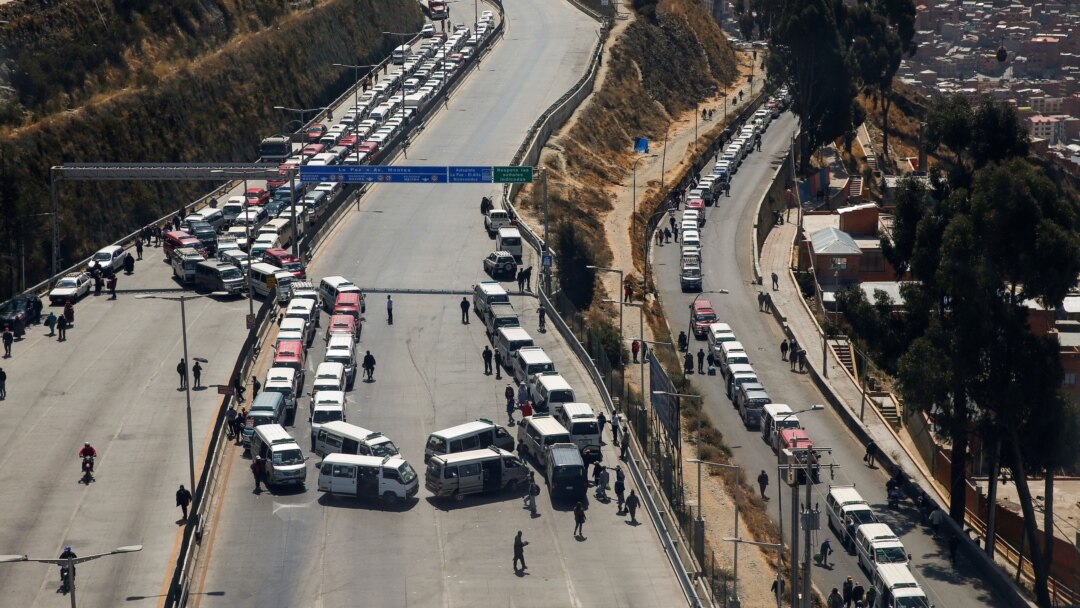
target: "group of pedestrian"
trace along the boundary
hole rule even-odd
[[[516,279],[520,293],[524,293],[526,291],[531,291],[532,266],[523,269],[519,269],[516,275]]]
[[[703,121],[707,121],[711,120],[714,116],[716,109],[707,109],[703,108],[701,112]]]
[[[763,291],[759,291],[757,298],[759,306],[759,311],[770,313],[773,311],[771,295]]]
[[[854,581],[852,577],[848,576],[840,589],[833,588],[827,600],[827,608],[866,608],[874,605],[877,597],[876,587],[870,586],[869,590],[864,588],[861,582]]]
[[[782,341],[779,347],[782,360],[790,362],[790,371],[797,371],[800,373],[804,372],[807,365],[806,351],[800,347],[796,339],[793,337]]]

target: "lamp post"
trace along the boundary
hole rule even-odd
[[[619,269],[589,265],[585,268],[592,270],[601,272],[616,273],[619,275],[619,287],[620,291],[625,290],[623,271]],[[623,322],[623,300],[626,298],[620,298],[619,305],[620,316],[619,317],[620,345],[621,345],[624,339]],[[620,360],[622,355],[621,348],[620,350]]]
[[[658,345],[666,345],[670,346],[670,342],[654,341],[645,340],[643,326],[643,313],[645,306],[644,300],[640,303],[625,303],[626,306],[635,307],[639,309],[639,336],[637,339],[641,344]],[[645,367],[644,352],[642,352],[642,359],[639,365],[640,369],[640,380],[642,395],[642,402],[644,406],[645,386]],[[604,301],[610,303],[618,303],[613,299],[605,299]]]
[[[406,37],[414,37],[422,34],[422,32],[391,32],[383,31],[382,34],[389,36],[398,36],[403,45]],[[401,89],[401,111],[404,125],[405,111],[405,95],[404,80],[402,80],[399,85]],[[408,160],[407,152],[408,144],[407,135],[403,135],[402,145],[402,149],[405,159]]]
[[[354,121],[359,118],[360,113],[359,110],[358,96],[360,87],[359,74],[359,69],[368,69],[370,79],[371,70],[379,67],[379,64],[359,65],[355,65],[336,63],[332,63],[333,66],[354,70],[354,77],[355,81],[354,88]],[[359,140],[357,140],[355,145],[357,157],[357,164],[360,164]],[[357,132],[354,125],[350,126],[353,133]]]
[[[288,112],[296,113],[300,114],[301,129],[307,125],[306,114],[309,112],[319,112],[325,110],[332,109],[328,106],[312,108],[291,108],[280,106],[273,106],[273,109]],[[285,129],[283,122],[283,132]]]
[[[689,343],[690,337],[694,335],[693,329],[694,319],[693,313],[696,302],[702,295],[711,294],[727,294],[730,292],[725,289],[720,289],[716,290],[700,291],[694,298],[689,307],[690,315],[688,326],[687,352],[690,353]]]
[[[81,563],[113,555],[142,551],[143,545],[132,545],[117,548],[105,553],[96,554],[80,557],[52,558],[30,558],[26,555],[0,555],[0,563],[30,562],[45,563],[61,566],[67,566],[66,578],[64,583],[70,593],[70,608],[76,608],[76,590],[74,582],[75,574],[75,565]]]
[[[768,543],[742,539],[737,536],[735,537],[722,537],[723,541],[735,543],[736,548],[741,544],[747,544],[776,550],[778,554],[778,565],[777,576],[775,582],[777,589],[775,594],[776,604],[777,608],[781,607],[781,594],[780,589],[782,584],[782,569],[783,545],[780,543]],[[738,608],[738,601],[736,600],[735,608]]]
[[[196,491],[194,468],[193,438],[189,374],[191,363],[188,353],[186,313],[186,301],[205,297],[227,295],[223,292],[214,292],[206,295],[181,295],[176,297],[151,294],[140,294],[135,296],[136,299],[156,299],[180,302],[183,352],[185,364],[184,371],[184,380],[186,404],[187,431],[189,462],[189,486],[193,492]],[[206,359],[197,358],[196,361],[207,362]]]
[[[700,565],[704,563],[704,523],[702,514],[701,495],[701,460],[697,458],[697,491],[698,503],[697,518],[694,523],[694,551]],[[700,446],[702,422],[702,410],[704,406],[704,401],[701,395],[686,394],[663,391],[652,391],[652,395],[662,395],[674,397],[677,399],[686,398],[698,401],[697,432],[698,449],[700,455]]]
[[[699,459],[688,459],[688,462],[696,462],[698,466],[698,472],[699,476],[698,481],[699,518],[700,520],[701,502],[701,487],[700,468],[702,464],[723,468],[735,471],[734,494],[734,531],[735,537],[739,537],[739,494],[740,490],[739,475],[741,467],[737,465],[707,461],[703,461]],[[738,581],[738,543],[736,543],[734,548],[733,569],[733,588],[735,596],[735,605],[737,608],[739,602]],[[699,423],[699,441],[700,443],[701,420],[701,408],[699,408],[699,413],[698,417]]]
[[[791,538],[792,552],[790,578],[793,608],[798,606],[796,591],[798,579],[798,550],[799,546],[798,531],[798,482],[792,485],[792,527]],[[809,407],[778,415],[778,422],[802,413],[824,410],[824,404],[814,404]],[[777,441],[777,471],[778,477],[782,469],[780,458],[783,451]],[[778,513],[782,513],[782,492],[778,491]],[[782,516],[779,520],[781,539],[782,537]],[[807,547],[809,547],[809,539],[807,539]],[[808,563],[805,568],[810,568]]]
[[[636,229],[636,205],[637,201],[636,190],[636,177],[637,163],[644,158],[655,158],[659,156],[655,154],[648,154],[650,155],[640,156],[634,159],[632,167],[633,167],[633,185],[632,196],[633,200],[632,229]],[[646,239],[649,237],[646,234]]]

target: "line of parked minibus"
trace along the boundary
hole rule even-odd
[[[779,465],[795,465],[789,470],[797,483],[818,483],[820,479],[816,457],[811,457],[813,442],[790,406],[773,402],[751,366],[746,351],[728,323],[710,322],[705,327],[708,346],[726,384],[728,396],[748,429],[758,430],[762,438],[777,453]],[[831,485],[825,500],[828,520],[844,548],[854,553],[877,591],[874,608],[927,608],[931,605],[910,571],[910,556],[897,536],[888,525],[879,521],[873,510],[852,485]],[[711,307],[706,300],[696,300],[694,305],[695,324],[698,316],[708,317]]]

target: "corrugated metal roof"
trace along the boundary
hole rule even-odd
[[[817,231],[811,234],[810,239],[815,254],[840,255],[857,255],[861,254],[861,250],[850,235],[834,227],[829,227]]]

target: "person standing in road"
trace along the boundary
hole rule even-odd
[[[807,364],[806,353],[805,349],[800,349],[798,353],[798,369],[799,373],[803,373],[805,370]]]
[[[3,368],[0,368],[0,400],[6,400],[6,383],[7,375]]]
[[[523,380],[518,386],[517,397],[517,401],[518,405],[522,405],[529,400],[529,391],[526,384]]]
[[[864,462],[869,468],[874,468],[875,459],[877,454],[877,447],[875,442],[871,441],[866,445],[866,450],[864,456]]]
[[[180,389],[187,388],[187,367],[185,359],[182,357],[176,368],[177,373],[180,377]]]
[[[665,227],[663,231],[664,238],[664,242],[666,243],[670,243],[671,241],[671,231],[669,228]]]
[[[788,341],[786,339],[781,342],[780,349],[782,361],[786,361],[788,357],[788,353],[789,347]]]
[[[539,488],[535,481],[535,477],[534,472],[530,471],[526,490],[525,503],[524,508],[527,508],[530,512],[531,517],[537,517],[537,512],[536,500],[539,493]]]
[[[929,518],[933,536],[936,537],[941,525],[944,521],[946,516],[945,512],[938,506],[931,514]]]
[[[202,368],[199,362],[200,361],[196,361],[192,368],[192,373],[194,381],[194,388],[200,388],[201,384],[201,376]]]
[[[634,363],[638,363],[638,357],[640,350],[640,341],[635,339],[632,343],[632,359]]]
[[[864,604],[867,608],[876,608],[875,604],[877,596],[877,589],[872,585],[870,585],[866,593],[866,598]]]
[[[765,296],[764,292],[760,291],[757,296],[757,300],[759,305],[759,311],[764,311],[764,306]]]
[[[68,317],[63,315],[57,319],[57,325],[58,341],[66,341],[66,331],[69,325]]]
[[[260,493],[262,490],[261,485],[264,481],[265,469],[265,463],[261,456],[256,456],[254,461],[250,467],[255,481],[255,493]]]
[[[387,295],[387,302],[386,306],[387,312],[387,321],[388,325],[393,325],[393,301],[391,295]]]
[[[182,509],[182,521],[186,521],[188,518],[188,507],[192,500],[192,494],[181,484],[176,493],[176,505]]]
[[[530,543],[522,540],[522,531],[518,530],[513,545],[513,565],[515,573],[524,572],[527,568],[524,556],[524,547]],[[520,560],[521,566],[519,570],[518,563]]]
[[[699,348],[697,355],[697,362],[698,374],[704,374],[704,366],[705,354],[703,348]]]
[[[828,561],[829,557],[833,552],[830,542],[827,537],[822,543],[820,547],[821,565],[827,568],[830,567]]]
[[[827,608],[843,608],[844,604],[843,598],[841,597],[837,588],[833,588],[827,600]]]
[[[459,306],[461,311],[461,320],[462,324],[469,324],[469,310],[470,306],[468,302],[466,297],[463,296]]]
[[[482,352],[482,358],[484,365],[484,371],[485,375],[492,375],[492,362],[493,354],[489,346],[485,345],[484,349]]]
[[[636,512],[640,504],[640,500],[636,494],[636,490],[631,489],[630,493],[625,502],[626,509],[630,516],[630,523],[635,525],[638,523],[636,519]]]
[[[501,380],[501,371],[503,367],[503,359],[500,351],[496,350],[494,354],[495,366],[495,380]]]
[[[612,415],[611,424],[611,429],[613,440],[613,445],[618,446],[619,444],[619,436],[621,429],[620,414],[616,413]]]
[[[621,445],[620,456],[620,460],[625,462],[629,460],[630,441],[628,431],[624,433]]]
[[[522,414],[522,418],[531,417],[534,413],[533,405],[531,401],[527,401],[519,406]]]
[[[625,489],[625,482],[623,479],[617,478],[614,486],[617,502],[617,514],[622,514],[623,512],[625,499],[624,495]]]
[[[762,470],[757,479],[761,495],[764,500],[768,500],[768,497],[766,495],[766,489],[769,483],[769,478],[765,470]]]
[[[531,291],[531,284],[532,266],[529,266],[524,270],[525,286],[526,291]]]
[[[226,417],[227,425],[226,423],[227,439],[234,439],[237,414],[237,412],[234,404],[230,403],[226,413]]]
[[[585,523],[586,519],[585,511],[581,502],[577,502],[573,511],[574,515],[575,525],[573,533],[576,538],[583,538],[583,524]]]
[[[539,330],[542,332],[546,331],[546,308],[541,304],[538,308],[537,312],[539,321]]]
[[[850,608],[852,600],[852,594],[854,586],[854,583],[851,576],[848,576],[842,587],[842,597],[845,607],[846,608]]]
[[[604,427],[607,422],[607,418],[602,410],[597,416],[597,420],[599,428],[599,433],[602,442],[602,436],[604,431]]]
[[[136,240],[135,247],[136,251],[137,259],[142,261],[143,247],[143,242],[141,238]]]
[[[779,279],[778,275],[774,272],[771,273],[772,288],[774,291],[778,290],[778,279]]]
[[[632,302],[633,288],[629,282],[625,282],[624,289],[624,302]]]
[[[55,328],[57,321],[57,317],[54,312],[50,312],[48,316],[43,323],[49,330],[48,336],[55,336]]]
[[[851,599],[856,605],[861,604],[864,598],[865,594],[865,590],[861,583],[856,581],[852,590]]]
[[[608,501],[607,490],[610,479],[610,475],[608,469],[605,467],[601,467],[597,485],[596,486],[596,499],[606,502]]]
[[[362,368],[364,371],[366,381],[373,382],[373,375],[376,364],[374,356],[367,350],[362,362]]]
[[[261,388],[261,383],[255,375],[251,377],[253,393],[252,397],[253,401],[257,396]]]
[[[516,276],[517,283],[518,285],[519,293],[524,293],[524,288],[525,278],[524,269],[519,269]]]
[[[14,340],[14,334],[10,326],[5,326],[2,338],[4,349],[4,358],[11,358],[11,351]]]

